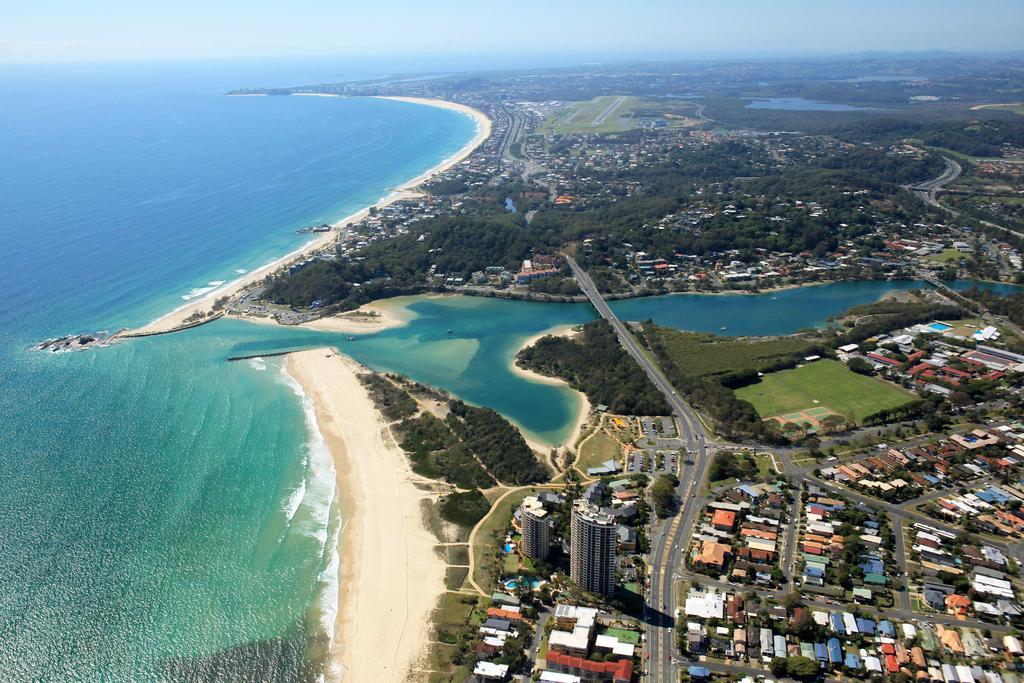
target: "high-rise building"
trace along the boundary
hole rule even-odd
[[[532,559],[543,560],[548,556],[551,538],[549,516],[538,497],[534,496],[527,496],[522,502],[520,509],[520,522],[522,535],[521,548],[524,555]]]
[[[574,503],[571,521],[570,575],[574,582],[584,590],[594,593],[611,594],[614,589],[614,575],[616,559],[617,525],[612,516],[601,511],[599,507],[582,499]]]

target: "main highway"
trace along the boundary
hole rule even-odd
[[[909,187],[909,189],[930,205],[940,208],[945,208],[938,204],[936,197],[938,192],[946,185],[952,182],[961,175],[962,171],[961,165],[948,156],[944,156],[945,167],[942,173],[935,178]]]
[[[647,355],[627,327],[620,321],[601,296],[589,275],[570,256],[566,258],[580,287],[598,312],[614,329],[623,347],[644,371],[672,408],[681,438],[687,443],[687,454],[682,456],[678,494],[682,502],[675,516],[655,524],[650,536],[649,583],[645,608],[647,680],[668,683],[680,680],[676,667],[687,665],[686,659],[677,655],[675,643],[675,615],[674,577],[691,577],[680,559],[687,550],[689,536],[704,500],[700,491],[709,461],[706,434],[699,417],[681,398],[658,367]],[[958,529],[905,505],[884,502],[827,481],[815,475],[812,468],[798,468],[787,453],[779,451],[780,469],[796,483],[801,481],[841,494],[858,503],[884,511],[892,517],[902,584],[906,590],[906,555],[902,521],[919,522],[956,533]],[[896,590],[897,605],[879,612],[901,620],[910,620],[922,616],[912,610],[907,592]],[[1024,563],[1024,543],[1002,542],[986,539],[986,543],[1000,549],[1020,563]],[[795,542],[791,532],[787,537],[787,576],[793,573],[792,548]],[[960,625],[969,624],[944,615],[929,615],[932,622]],[[701,577],[705,585],[732,589],[731,585]],[[1005,627],[970,621],[972,626],[1003,631]],[[763,591],[780,599],[789,589]],[[815,596],[804,596],[815,605]],[[956,169],[946,168],[955,177]],[[738,667],[731,673],[743,673]]]
[[[664,397],[672,409],[681,439],[686,443],[687,453],[681,455],[678,493],[681,503],[675,516],[655,524],[650,537],[649,567],[650,577],[645,608],[647,680],[668,683],[678,681],[675,635],[674,569],[681,566],[681,556],[687,549],[687,540],[700,508],[698,494],[708,464],[707,437],[699,417],[681,398],[657,365],[649,358],[628,328],[620,321],[604,300],[590,277],[572,257],[566,257],[578,284],[599,314],[611,325],[624,349],[637,363]]]
[[[944,187],[958,178],[962,173],[962,168],[960,164],[948,156],[944,156],[945,167],[942,173],[933,179],[911,186],[907,188],[929,205],[942,210],[955,217],[962,216],[961,212],[943,204],[938,201],[938,194]],[[984,225],[1011,234],[1020,239],[1024,239],[1024,233],[987,220],[974,219]]]

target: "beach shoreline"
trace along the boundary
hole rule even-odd
[[[567,324],[557,326],[527,338],[516,350],[509,363],[510,370],[515,374],[535,383],[567,387],[577,396],[579,403],[579,411],[572,430],[564,443],[558,445],[557,448],[574,450],[576,445],[589,418],[592,407],[586,395],[572,387],[563,379],[542,374],[518,365],[517,358],[521,351],[533,345],[541,338],[547,336],[558,336],[571,338],[577,334],[575,328],[579,326]],[[527,437],[528,442],[535,451],[546,452],[541,445],[533,442]]]
[[[404,183],[376,202],[332,223],[330,232],[321,233],[314,239],[283,256],[248,272],[237,278],[169,312],[131,332],[148,334],[171,331],[183,326],[194,315],[209,311],[218,299],[234,297],[244,290],[292,261],[305,257],[328,246],[337,240],[346,225],[362,220],[370,214],[371,209],[378,208],[418,196],[416,189],[430,178],[451,168],[468,157],[490,137],[492,122],[484,113],[469,106],[437,99],[380,96],[374,99],[386,99],[452,110],[471,117],[476,124],[476,132],[473,138],[455,153],[423,173]]]
[[[426,650],[434,607],[445,589],[446,564],[435,552],[436,541],[423,520],[422,502],[434,498],[420,477],[411,472],[405,453],[393,442],[385,422],[357,376],[364,370],[359,364],[331,349],[322,348],[290,354],[285,363],[286,373],[299,384],[313,403],[318,428],[333,458],[341,504],[343,528],[340,537],[338,610],[326,670],[330,676],[351,680],[405,681]]]

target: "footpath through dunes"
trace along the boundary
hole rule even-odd
[[[427,487],[417,486],[429,482],[413,474],[403,451],[394,443],[385,423],[358,377],[362,369],[357,363],[326,348],[290,353],[285,370],[298,382],[314,404],[319,429],[334,458],[343,519],[340,549],[340,596],[330,663],[332,671],[343,671],[346,681],[403,681],[422,654],[429,639],[433,609],[445,589],[446,562],[434,551],[438,541],[428,529],[422,514],[422,501],[434,498]]]

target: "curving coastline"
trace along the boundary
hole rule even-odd
[[[571,432],[559,448],[573,451],[589,419],[592,407],[586,395],[575,389],[567,382],[560,378],[541,374],[518,364],[517,359],[520,352],[533,345],[541,338],[547,336],[558,336],[570,338],[576,336],[575,325],[560,325],[527,338],[516,350],[509,362],[510,371],[532,382],[567,387],[575,394],[579,402],[578,413]],[[528,443],[536,450],[541,453],[546,452],[544,447],[527,438]]]
[[[233,297],[290,262],[305,257],[330,245],[337,239],[337,231],[350,223],[358,222],[369,215],[371,208],[378,208],[417,196],[416,189],[433,176],[445,171],[464,160],[491,135],[491,120],[482,112],[469,106],[437,99],[398,97],[379,97],[376,99],[386,99],[451,110],[472,117],[476,124],[476,135],[459,150],[430,169],[403,184],[371,206],[366,207],[331,224],[334,230],[320,234],[313,240],[285,255],[249,272],[242,276],[136,329],[128,331],[125,337],[141,334],[146,335],[176,331],[195,321],[195,316],[211,310],[215,301],[224,297]]]

